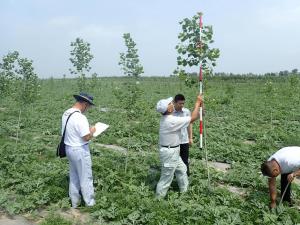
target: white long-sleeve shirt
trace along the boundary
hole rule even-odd
[[[163,146],[177,146],[177,145],[181,144],[181,129],[187,128],[190,124],[191,118],[190,116],[182,117],[178,117],[171,115],[166,115],[162,117],[160,121],[159,138],[159,144]]]

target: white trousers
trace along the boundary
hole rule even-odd
[[[161,176],[156,188],[156,196],[159,197],[164,197],[166,194],[172,182],[175,173],[176,178],[180,191],[181,192],[186,192],[188,187],[188,183],[187,168],[185,164],[183,162],[180,156],[180,148],[179,146],[175,148],[160,147],[159,152],[161,163]]]
[[[78,147],[66,146],[66,154],[69,161],[69,177],[70,181],[69,186],[69,195],[71,199],[73,209],[76,208],[80,202],[81,198],[80,193],[81,192],[83,198],[87,206],[92,206],[95,204],[94,189],[93,185],[92,168],[91,169],[92,164],[91,157],[88,144]]]

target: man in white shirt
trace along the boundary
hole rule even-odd
[[[266,161],[261,165],[261,171],[263,175],[269,177],[268,182],[271,202],[270,204],[270,208],[276,208],[276,199],[277,195],[276,184],[276,177],[281,174],[281,197],[284,193],[283,201],[287,201],[291,206],[291,188],[290,184],[296,176],[300,176],[300,147],[293,146],[291,147],[285,147],[281,149],[274,154]],[[285,189],[286,191],[284,195]]]
[[[176,174],[176,177],[180,191],[181,192],[186,192],[188,187],[188,183],[187,170],[186,166],[183,162],[179,154],[180,150],[181,134],[181,129],[187,128],[189,124],[194,122],[198,118],[199,114],[199,108],[202,102],[202,97],[200,94],[197,98],[194,109],[191,116],[183,117],[176,117],[173,115],[174,109],[173,98],[163,99],[158,102],[156,108],[162,115],[160,122],[159,137],[159,154],[161,162],[161,176],[156,188],[156,196],[160,198],[165,196],[168,190],[173,179],[174,173]]]
[[[191,123],[188,127],[181,130],[181,135],[180,152],[180,156],[187,167],[187,173],[188,177],[190,175],[189,164],[189,147],[192,145],[193,141],[192,125]],[[190,110],[184,107],[185,101],[185,96],[181,94],[177,94],[174,99],[174,105],[175,109],[173,113],[174,116],[182,117],[191,116]]]
[[[90,127],[87,119],[85,115],[82,114],[93,105],[93,97],[85,93],[81,93],[78,95],[73,95],[76,101],[72,108],[65,111],[62,117],[62,135],[68,118],[70,115],[66,128],[65,137],[64,142],[66,146],[66,154],[69,161],[69,165],[70,169],[69,174],[70,179],[69,188],[69,194],[72,203],[72,207],[75,208],[80,204],[81,194],[87,206],[93,206],[95,202],[92,172],[92,165],[90,152],[89,147],[89,141],[92,137],[95,130],[94,126]]]

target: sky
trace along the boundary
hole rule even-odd
[[[141,63],[144,67],[144,76],[169,76],[177,66],[176,62],[177,54],[175,47],[178,42],[178,35],[181,29],[179,22],[185,18],[190,18],[198,12],[203,12],[203,19],[204,25],[212,25],[214,32],[214,43],[212,47],[219,48],[221,54],[214,71],[230,73],[255,73],[278,72],[284,70],[300,69],[300,0],[195,0],[112,0],[106,1],[93,0],[0,0],[0,54],[1,58],[9,52],[18,51],[22,57],[30,58],[38,75],[40,78],[70,76],[69,70],[72,66],[69,60],[71,48],[70,43],[78,37],[82,38],[91,44],[91,52],[94,57],[92,61],[90,74],[95,72],[100,76],[120,76],[124,74],[118,64],[121,52],[126,50],[122,35],[129,32],[136,43]]]

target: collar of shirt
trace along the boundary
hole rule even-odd
[[[178,112],[175,108],[174,113],[183,113],[183,110],[179,111]]]

